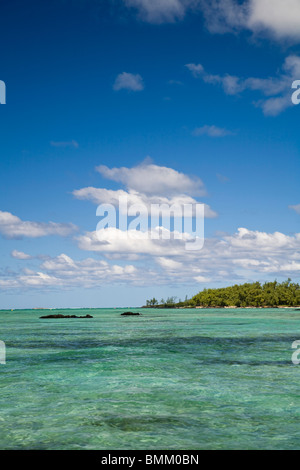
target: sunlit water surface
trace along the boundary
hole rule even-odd
[[[40,320],[39,316],[51,312],[31,311],[0,312],[0,340],[5,341],[7,350],[7,364],[0,366],[0,449],[153,449],[157,450],[220,449],[300,449],[300,367],[291,364],[292,343],[300,338],[300,312],[292,310],[223,310],[158,310],[144,309],[142,317],[120,317],[123,310],[109,309],[94,310],[55,311],[55,313],[84,315],[88,313],[94,315],[94,319]]]

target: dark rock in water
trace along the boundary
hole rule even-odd
[[[120,315],[125,316],[139,316],[142,314],[138,313],[129,312],[125,312]]]
[[[94,318],[90,315],[83,316],[69,315],[55,314],[53,315],[49,315],[40,317],[40,319],[66,319],[75,318],[79,319]]]

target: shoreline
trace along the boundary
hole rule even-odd
[[[80,310],[87,310],[91,311],[96,310],[134,310],[145,309],[168,310],[172,309],[175,310],[190,310],[194,309],[201,310],[222,309],[227,310],[243,310],[250,309],[254,310],[280,309],[300,311],[300,305],[295,306],[265,306],[261,307],[249,306],[242,307],[232,306],[187,306],[183,307],[173,306],[153,306],[131,307],[80,307],[48,308],[14,308],[0,309],[0,312],[7,312],[30,311],[57,311]]]
[[[292,309],[299,310],[300,312],[300,306],[261,306],[263,307],[249,306],[242,307],[234,306],[188,306],[184,307],[168,306],[144,306],[140,308],[147,309],[243,309]]]

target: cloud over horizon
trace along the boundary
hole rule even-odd
[[[0,233],[4,238],[9,239],[33,238],[37,238],[51,235],[55,235],[63,237],[66,237],[76,232],[78,229],[74,224],[68,223],[57,223],[51,222],[47,223],[39,222],[23,221],[18,217],[8,212],[0,211]]]
[[[132,233],[136,240],[128,237],[128,233],[113,229],[103,230],[100,235],[95,232],[89,232],[78,237],[79,248],[84,251],[90,251],[106,257],[106,260],[89,258],[77,261],[65,254],[54,257],[41,257],[40,265],[36,270],[24,269],[17,275],[0,275],[0,289],[59,288],[71,289],[79,286],[90,288],[108,284],[121,283],[138,286],[150,286],[169,285],[200,284],[214,282],[221,282],[228,278],[233,282],[242,282],[260,279],[295,276],[300,274],[300,233],[290,236],[279,232],[269,233],[239,228],[236,233],[207,239],[202,250],[196,251],[186,251],[185,242],[190,239],[188,234],[181,240],[146,239],[141,232]],[[115,264],[114,259],[132,261],[129,263]],[[147,257],[148,262],[139,263]]]
[[[12,289],[17,288],[26,289],[35,288],[33,289],[57,288],[70,289],[78,287],[90,288],[99,287],[99,283],[105,284],[113,282],[123,283],[126,282],[138,282],[139,276],[137,268],[132,265],[125,265],[110,264],[106,261],[102,260],[96,260],[89,258],[79,261],[75,261],[64,253],[56,257],[49,257],[41,263],[37,271],[29,269],[24,269],[17,275],[13,277],[0,278],[0,289]]]

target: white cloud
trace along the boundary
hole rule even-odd
[[[207,135],[207,136],[216,138],[228,136],[232,135],[234,134],[230,131],[226,129],[222,128],[212,125],[207,125],[194,129],[193,134],[195,136]]]
[[[176,216],[182,216],[184,205],[192,205],[195,213],[196,203],[201,204],[197,200],[190,196],[190,194],[201,195],[205,194],[205,190],[204,185],[200,178],[188,176],[171,168],[154,165],[147,162],[132,168],[109,168],[105,166],[100,166],[96,168],[99,173],[106,178],[121,183],[127,187],[127,191],[121,189],[117,190],[108,190],[104,188],[87,187],[72,191],[76,199],[89,200],[96,204],[110,204],[117,208],[120,208],[121,214],[127,214],[127,208],[134,210],[134,206],[142,206],[146,215],[150,215],[155,216],[161,214],[168,214],[171,207]],[[218,215],[208,204],[204,204],[204,212],[206,218],[214,218]],[[127,205],[123,208],[120,204],[121,198],[127,199]],[[136,209],[132,215],[137,214]]]
[[[141,91],[144,89],[144,85],[142,77],[138,74],[135,75],[130,73],[122,72],[124,73],[119,74],[117,77],[113,86],[114,91],[127,90],[137,92],[137,91]]]
[[[106,178],[118,182],[123,183],[129,190],[133,190],[146,195],[176,195],[180,194],[201,195],[205,194],[204,184],[199,177],[192,177],[168,167],[160,166],[151,163],[145,162],[132,168],[123,167],[119,168],[110,168],[102,165],[95,168],[99,173]]]
[[[300,76],[300,57],[293,55],[286,57],[281,73],[274,77],[261,79],[253,77],[247,78],[241,78],[230,75],[216,75],[207,73],[203,67],[199,64],[194,67],[202,67],[202,71],[197,74],[196,78],[200,78],[206,83],[221,86],[227,95],[236,95],[248,90],[258,93],[264,97],[255,102],[256,106],[261,107],[265,115],[274,116],[278,115],[287,108],[292,106],[291,95],[291,90],[292,82]],[[191,71],[191,63],[186,66]],[[194,76],[196,75],[192,72]]]
[[[193,238],[186,233],[182,240],[176,240],[150,239],[147,233],[135,232],[130,233],[116,229],[108,229],[98,232],[90,232],[78,238],[79,249],[100,253],[108,258],[119,257],[130,258],[130,254],[134,254],[140,257],[148,257],[158,265],[163,271],[165,276],[173,282],[181,282],[201,276],[217,281],[224,281],[229,276],[231,280],[242,278],[267,274],[287,276],[299,271],[300,257],[300,234],[289,236],[279,232],[269,233],[249,230],[241,227],[235,234],[222,236],[218,238],[206,239],[203,249],[198,251],[186,251],[185,243]]]
[[[190,63],[185,65],[188,69],[195,77],[202,76],[202,75],[204,72],[204,67],[200,64],[199,64]]]
[[[67,280],[72,283],[74,282],[80,285],[81,282],[89,287],[93,284],[97,285],[99,281],[107,283],[106,282],[130,280],[135,279],[135,275],[137,271],[136,267],[132,265],[124,265],[124,266],[113,264],[110,265],[107,261],[88,258],[81,261],[76,261],[64,254],[62,254],[55,258],[51,258],[43,262],[41,266],[46,272],[56,274],[54,275],[62,280]]]
[[[241,275],[251,277],[251,273],[256,279],[267,274],[274,276],[288,276],[300,271],[297,267],[299,263],[300,238],[300,234],[289,236],[279,232],[271,233],[256,231],[252,231],[245,228],[240,228],[235,234],[228,236],[224,236],[218,240],[209,240],[203,251],[199,253],[199,265],[201,266],[201,259],[208,259],[209,254],[212,263],[217,271],[230,271],[233,276]],[[210,265],[206,265],[209,269],[209,274],[213,274],[210,269]]]
[[[293,210],[298,214],[300,214],[300,204],[296,205],[290,205],[289,208]]]
[[[234,0],[200,0],[201,8],[205,18],[207,27],[211,33],[224,33],[247,27],[247,20],[248,6],[247,2],[239,3]]]
[[[299,26],[300,10],[300,0],[246,0],[242,1],[238,0],[123,0],[127,7],[136,10],[140,19],[150,23],[168,23],[183,20],[188,12],[197,13],[202,10],[208,30],[212,33],[216,33],[237,32],[241,30],[248,30],[255,34],[266,34],[278,40],[287,40],[295,42],[300,39],[300,30]]]
[[[106,261],[88,258],[77,262],[65,254],[62,254],[54,258],[49,258],[40,265],[37,271],[25,269],[19,274],[12,277],[4,278],[0,277],[0,289],[19,288],[35,288],[39,289],[52,288],[66,288],[66,289],[78,287],[89,288],[95,287],[99,288],[103,285],[111,283],[122,283],[127,282],[140,284],[141,278],[141,274],[135,266],[126,264],[124,265],[110,264]]]
[[[13,250],[11,253],[11,256],[16,259],[23,260],[28,260],[32,259],[32,256],[23,252],[17,250]]]
[[[135,252],[136,248],[139,253],[160,254],[165,248],[166,241],[170,245],[168,254],[183,254],[185,251],[185,241],[191,239],[190,234],[184,234],[183,240],[161,240],[149,239],[148,234],[134,230],[130,233],[115,228],[101,229],[97,232],[88,232],[84,235],[77,238],[80,242],[87,241],[86,248],[82,244],[80,247],[91,251],[115,251],[113,244],[119,245],[120,241],[122,248],[115,250],[125,254],[127,250]],[[245,228],[239,228],[237,232],[233,235],[223,236],[216,246],[226,246],[236,250],[248,251],[257,250],[271,253],[277,250],[290,248],[294,250],[300,248],[300,233],[293,236],[288,236],[280,232],[276,232],[272,234],[256,231],[251,231]],[[140,241],[142,242],[139,248],[135,245]],[[197,252],[197,256],[202,254],[204,250]],[[149,246],[142,246],[146,240]],[[136,244],[131,244],[134,238]],[[208,239],[207,242],[211,243],[212,239]]]
[[[51,222],[47,223],[37,222],[23,221],[19,218],[11,213],[7,212],[0,211],[0,233],[4,238],[11,239],[18,239],[26,237],[32,238],[36,238],[51,235],[56,235],[60,236],[65,237],[75,232],[77,229],[76,225],[70,224],[57,223]]]
[[[288,276],[300,271],[300,234],[289,236],[279,232],[269,233],[249,230],[241,227],[235,234],[205,239],[203,250],[195,251],[186,251],[186,243],[192,240],[191,235],[185,234],[182,240],[171,239],[167,240],[150,238],[147,233],[132,231],[132,233],[115,229],[106,229],[99,232],[90,232],[78,237],[78,245],[80,249],[100,253],[110,259],[117,257],[127,259],[134,253],[135,259],[147,257],[161,269],[156,274],[161,279],[182,283],[192,279],[196,280],[200,276],[207,280],[224,282],[228,277],[233,282],[238,279],[260,278],[266,274],[273,276]],[[156,229],[159,234],[167,229]]]
[[[193,0],[124,0],[126,5],[129,7],[135,8],[138,12],[139,17],[143,20],[147,22],[154,23],[158,23],[173,22],[184,17],[186,10],[193,2]]]
[[[77,237],[79,248],[85,251],[101,252],[104,255],[117,254],[123,257],[133,254],[140,255],[163,256],[167,253],[170,256],[176,256],[185,252],[185,246],[186,242],[192,240],[192,236],[187,233],[181,235],[183,239],[174,239],[174,233],[165,228],[159,227],[147,231],[131,230],[123,231],[116,228],[111,227],[92,232],[87,232],[83,235]],[[162,239],[164,233],[167,239]],[[155,239],[155,237],[160,237],[160,239]]]
[[[300,0],[251,0],[249,4],[249,8],[248,27],[255,31],[262,29],[266,29],[279,38],[300,39],[300,33],[299,23],[300,19]]]
[[[77,261],[64,254],[52,258],[43,256],[43,260],[36,270],[25,269],[18,274],[11,275],[5,272],[0,275],[0,289],[39,288],[75,288],[79,286],[87,288],[100,287],[106,284],[122,283],[145,286],[191,284],[218,282],[236,282],[271,279],[277,277],[300,276],[300,233],[291,236],[279,232],[269,233],[240,228],[235,234],[206,239],[202,251],[186,251],[184,243],[192,238],[186,233],[183,240],[150,239],[140,232],[133,231],[131,235],[116,229],[103,230],[99,233],[89,232],[77,238],[79,246],[82,250],[94,252],[107,258],[103,259],[88,258]],[[158,229],[157,233],[167,232],[167,229]],[[120,259],[131,259],[130,265],[127,260],[121,263]],[[119,258],[118,265],[113,259]]]
[[[239,93],[245,90],[245,84],[238,77],[234,76],[228,74],[223,76],[210,74],[205,71],[204,67],[200,64],[186,64],[186,66],[191,72],[195,78],[200,78],[206,83],[217,85],[221,85],[223,88],[226,94],[230,95],[234,95]],[[197,73],[194,71],[197,70]]]
[[[242,3],[236,0],[200,0],[201,7],[205,17],[208,29],[213,33],[224,33],[230,31],[237,31],[243,29],[247,29],[255,33],[266,33],[279,40],[286,39],[290,40],[294,42],[299,40],[300,36],[299,24],[300,12],[300,0],[246,0]]]
[[[101,188],[88,187],[73,191],[73,195],[78,199],[83,200],[89,200],[96,204],[110,204],[117,208],[120,208],[122,214],[127,214],[126,207],[139,206],[143,206],[148,212],[148,214],[155,216],[159,214],[169,214],[169,207],[173,207],[175,215],[182,216],[182,207],[186,204],[197,204],[196,199],[186,195],[182,195],[170,197],[158,196],[148,196],[132,190],[128,192],[121,190],[109,190]],[[215,218],[218,214],[208,205],[204,204],[205,218]],[[127,206],[120,205],[120,198],[127,198]]]
[[[211,282],[211,278],[203,276],[195,276],[194,279],[196,282],[202,284]]]
[[[157,263],[165,269],[176,272],[182,268],[182,263],[178,261],[168,258],[162,257],[158,257],[156,261],[157,261]]]
[[[287,248],[292,249],[300,249],[300,234],[296,234],[295,236],[288,236],[280,232],[276,232],[272,234],[264,232],[255,231],[251,231],[245,228],[239,228],[237,233],[235,235],[227,237],[225,235],[225,240],[229,242],[232,247],[248,251],[257,250],[265,252],[272,253],[282,249],[286,250]]]

